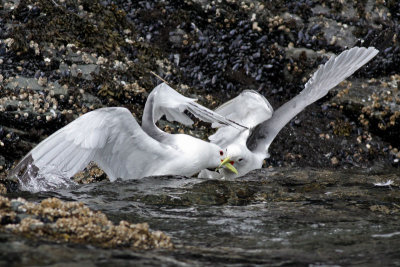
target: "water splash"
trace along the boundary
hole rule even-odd
[[[44,167],[39,170],[36,166],[32,164],[28,164],[25,169],[21,175],[16,175],[20,185],[20,189],[24,191],[37,192],[44,191],[48,191],[63,188],[69,188],[73,187],[77,185],[70,177],[66,176],[64,172],[58,171],[56,167],[51,165]]]

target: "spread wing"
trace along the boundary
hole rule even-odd
[[[267,153],[269,146],[279,132],[287,123],[307,106],[323,97],[333,88],[348,77],[365,64],[375,57],[378,52],[375,48],[354,47],[341,53],[339,56],[330,58],[323,66],[322,64],[305,85],[305,87],[301,93],[283,105],[277,110],[273,114],[271,118],[256,126],[247,140],[247,146],[250,150],[262,153]]]
[[[170,147],[160,143],[150,137],[143,131],[129,111],[124,108],[103,108],[85,114],[53,134],[38,145],[15,167],[10,175],[16,176],[20,181],[22,185],[32,183],[38,174],[46,179],[56,172],[66,180],[84,168],[91,161],[96,162],[107,174],[112,181],[117,178],[130,179],[139,178],[145,176],[151,168],[151,163],[164,160],[173,155],[174,151]],[[55,181],[45,181],[50,184]]]
[[[236,97],[225,103],[216,109],[215,112],[229,119],[237,122],[249,128],[251,128],[266,120],[270,119],[273,112],[273,108],[264,96],[253,90],[245,90]],[[241,134],[239,130],[235,128],[217,123],[213,123],[212,127],[219,128],[216,133],[209,137],[210,141],[222,147],[224,147],[233,142],[237,142],[238,135]]]
[[[168,121],[176,121],[188,126],[193,124],[193,122],[188,116],[184,114],[184,111],[188,111],[201,120],[210,123],[217,123],[223,125],[228,125],[234,128],[242,130],[247,128],[223,116],[196,103],[196,99],[186,97],[180,94],[165,83],[162,83],[154,88],[148,97],[142,121],[142,127],[149,135],[154,136],[160,135],[161,134],[154,129],[154,125],[164,114]]]
[[[265,120],[269,119],[272,115],[273,111],[272,107],[266,98],[257,92],[253,90],[245,90],[237,96],[223,104],[215,110],[215,112],[227,118],[235,121],[249,128],[253,127]],[[217,123],[213,123],[213,127],[217,127],[219,128],[225,126]]]

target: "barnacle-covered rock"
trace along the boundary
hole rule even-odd
[[[172,248],[173,244],[168,236],[162,232],[158,231],[150,231],[148,223],[132,224],[126,221],[120,221],[119,225],[114,225],[103,213],[99,212],[93,211],[83,204],[78,202],[65,202],[55,198],[44,199],[40,204],[29,202],[21,198],[9,200],[8,198],[0,196],[0,219],[3,230],[8,231],[31,238],[37,238],[47,240],[85,244],[90,244],[101,247],[108,248],[122,248],[141,249],[164,248]]]

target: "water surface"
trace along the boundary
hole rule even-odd
[[[9,196],[21,196],[34,202],[49,197],[56,197],[69,201],[81,201],[93,209],[102,211],[114,222],[125,220],[135,223],[148,222],[152,229],[161,230],[171,236],[176,248],[172,250],[155,250],[143,252],[135,252],[127,250],[108,250],[87,246],[48,243],[41,241],[32,242],[15,236],[4,236],[1,260],[10,264],[10,252],[17,253],[23,258],[21,263],[41,265],[59,263],[87,262],[93,264],[134,264],[196,265],[213,264],[256,265],[260,264],[281,265],[382,265],[400,265],[400,181],[397,169],[373,173],[369,170],[344,170],[340,171],[308,169],[264,169],[252,173],[246,177],[231,181],[205,180],[175,176],[146,178],[132,181],[103,182],[79,186],[69,189],[37,193],[19,192]],[[36,257],[50,249],[61,253],[41,258]],[[390,186],[376,186],[388,181],[392,181]]]

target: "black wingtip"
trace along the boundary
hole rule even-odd
[[[228,119],[227,118],[228,121],[242,128],[241,130],[244,131],[244,130],[248,130],[249,128],[246,126],[240,124],[232,120]]]
[[[191,107],[196,110],[199,110],[203,115],[213,119],[209,119],[212,121],[213,120],[218,120],[215,122],[228,126],[235,127],[235,128],[239,127],[239,130],[246,130],[249,128],[247,127],[242,125],[217,113],[213,112],[201,106],[196,103],[189,103],[189,107]],[[197,116],[196,113],[194,113],[189,109],[195,116]],[[216,119],[215,116],[217,116],[221,119]]]

